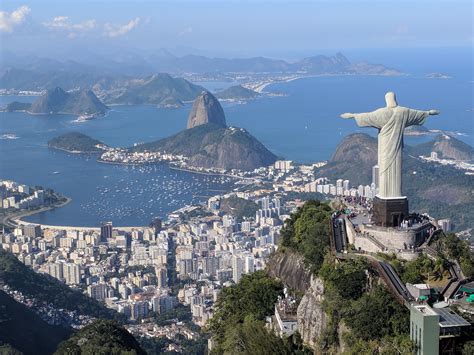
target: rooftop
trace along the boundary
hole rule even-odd
[[[437,314],[431,307],[424,305],[415,305],[414,308],[418,310],[420,312],[426,315],[432,315],[430,316],[437,315]]]
[[[466,326],[470,326],[470,323],[449,308],[447,307],[445,308],[441,308],[431,309],[440,316],[440,318],[439,323],[440,327],[453,327]]]

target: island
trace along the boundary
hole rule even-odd
[[[100,153],[108,149],[108,146],[103,143],[84,134],[77,132],[70,132],[54,138],[48,141],[48,147],[65,151],[71,153]]]
[[[32,114],[69,114],[79,116],[79,120],[86,120],[96,118],[104,115],[109,108],[103,104],[91,90],[82,90],[67,92],[59,87],[57,87],[48,91],[31,104],[16,101],[11,103],[6,106],[5,111],[9,112],[18,111],[23,111]]]
[[[429,73],[425,75],[425,78],[430,79],[452,79],[452,76],[449,76],[449,75],[437,72],[432,72],[434,73]]]

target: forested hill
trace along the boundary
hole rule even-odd
[[[59,326],[53,326],[47,323],[34,312],[26,306],[16,301],[4,292],[0,290],[0,346],[6,344],[26,355],[47,355],[53,353],[60,342],[67,338],[71,333],[71,329]],[[8,354],[8,352],[4,352],[0,347],[0,354]]]
[[[97,318],[101,318],[123,320],[123,316],[114,311],[107,308],[102,304],[78,291],[72,289],[65,284],[48,275],[37,273],[29,267],[20,262],[14,255],[4,250],[0,249],[0,283],[7,285],[10,289],[20,292],[26,297],[35,300],[40,303],[45,303],[56,309],[62,309],[77,312],[82,315]]]

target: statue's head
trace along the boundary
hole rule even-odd
[[[391,92],[387,92],[385,96],[386,106],[390,108],[393,108],[397,106],[398,104],[397,105],[396,97],[395,93],[390,91]]]

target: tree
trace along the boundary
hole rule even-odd
[[[362,296],[366,286],[367,280],[366,269],[367,271],[368,265],[364,259],[360,258],[355,260],[348,260],[337,265],[324,264],[320,271],[320,276],[324,279],[326,288],[330,287],[334,287],[343,298],[357,299]]]
[[[330,232],[329,227],[331,213],[331,209],[328,205],[315,200],[310,200],[303,205],[296,213],[291,215],[290,219],[286,221],[285,226],[281,231],[282,241],[282,246],[287,247],[303,255],[310,266],[313,272],[317,273],[323,263],[325,254],[329,250],[330,240]]]
[[[272,354],[279,355],[293,354],[290,342],[280,338],[265,328],[264,322],[256,319],[250,315],[245,318],[243,323],[230,328],[222,345],[222,352],[225,354],[237,354],[260,355]]]
[[[145,351],[141,348],[136,339],[126,330],[113,321],[103,320],[98,320],[90,324],[80,330],[69,339],[60,344],[55,354],[59,355],[66,354],[97,354],[146,355]]]
[[[248,315],[257,320],[264,320],[266,316],[273,314],[274,306],[278,296],[282,294],[283,286],[280,282],[268,277],[264,271],[258,271],[251,274],[244,275],[238,284],[223,289],[219,295],[217,302],[215,304],[215,311],[209,325],[209,329],[218,345],[218,350],[233,332],[235,328],[242,324]]]
[[[391,295],[381,286],[376,286],[370,294],[365,294],[353,303],[351,311],[344,317],[347,324],[349,324],[356,338],[368,341],[375,339],[380,339],[386,336],[399,335],[408,334],[409,322],[409,315],[407,310],[402,306],[395,302]]]

